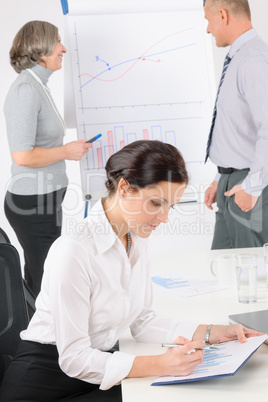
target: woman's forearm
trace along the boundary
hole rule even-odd
[[[47,166],[60,161],[66,159],[65,154],[64,145],[59,147],[51,148],[42,148],[36,147],[32,150],[26,151],[17,151],[12,153],[12,156],[15,162],[18,166],[22,166],[26,167],[37,168]]]
[[[135,357],[132,368],[131,369],[128,375],[128,378],[132,378],[156,376],[161,376],[163,371],[163,364],[162,359],[163,361],[162,355],[157,355],[155,356],[139,356]]]
[[[179,336],[175,341],[178,345],[178,347],[172,348],[167,348],[164,354],[149,356],[139,356],[135,357],[132,367],[127,377],[139,377],[162,376],[177,376],[188,375],[194,370],[196,366],[202,362],[203,352],[204,351],[197,349],[204,345],[204,340],[192,342],[187,341],[184,345],[185,341]]]
[[[18,166],[22,166],[34,168],[44,167],[63,160],[80,160],[84,154],[88,152],[88,148],[92,148],[92,144],[87,143],[86,140],[78,140],[66,144],[62,146],[51,148],[44,148],[36,147],[32,150],[26,151],[20,151],[12,152],[12,156],[15,162]]]

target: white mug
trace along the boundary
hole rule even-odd
[[[236,284],[236,280],[235,259],[235,255],[231,254],[223,254],[218,256],[211,262],[211,266],[210,266],[212,274],[217,278],[219,285],[224,286],[235,286]]]

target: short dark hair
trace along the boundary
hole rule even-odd
[[[110,196],[114,193],[121,178],[125,179],[130,186],[135,189],[149,187],[162,181],[166,181],[178,183],[188,183],[188,175],[183,157],[177,148],[172,145],[155,140],[138,140],[124,147],[119,151],[113,154],[108,160],[105,168],[107,177],[105,184]]]

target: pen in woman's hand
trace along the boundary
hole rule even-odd
[[[92,138],[85,142],[90,143],[91,143],[95,141],[103,135],[101,134],[100,134],[96,135],[96,136]]]
[[[218,349],[220,348],[214,345],[206,345],[202,346],[193,348],[199,350],[199,349],[203,350]],[[162,343],[162,347],[172,348],[175,347],[180,347],[184,346],[184,345],[168,343]]]

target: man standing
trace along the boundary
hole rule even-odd
[[[268,239],[268,46],[261,39],[253,28],[251,22],[251,15],[248,0],[204,0],[204,7],[205,17],[208,21],[207,32],[215,37],[217,46],[222,47],[231,46],[225,62],[216,100],[206,154],[218,168],[218,174],[206,192],[205,197],[205,205],[212,210],[212,204],[217,201],[216,221],[212,249],[262,246]]]

